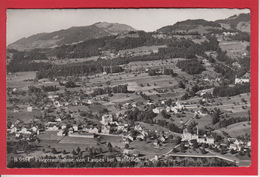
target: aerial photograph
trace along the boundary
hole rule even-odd
[[[108,168],[183,167],[249,167],[251,163],[251,109],[250,66],[251,61],[250,46],[250,9],[161,9],[7,9],[6,50],[6,140],[7,168]]]

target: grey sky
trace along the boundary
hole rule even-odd
[[[72,27],[73,26],[87,26],[99,22],[106,22],[121,23],[129,25],[138,30],[151,31],[157,30],[157,29],[167,25],[172,25],[178,21],[182,21],[188,19],[203,19],[213,21],[219,19],[227,18],[235,14],[244,13],[250,13],[249,9],[245,9],[241,10],[237,9],[80,9],[74,10],[76,9],[57,10],[48,9],[14,10],[7,10],[7,45],[24,37],[28,37],[34,34],[45,32],[51,32]]]

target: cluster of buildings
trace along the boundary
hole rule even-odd
[[[165,101],[161,101],[161,104],[166,106],[162,107],[157,107],[153,109],[153,112],[157,114],[158,114],[163,110],[165,110],[167,112],[171,112],[178,113],[182,111],[185,107],[185,106],[178,101],[176,101],[175,106],[167,106],[165,105]]]
[[[37,125],[33,125],[25,124],[22,123],[18,120],[7,129],[7,133],[13,134],[14,136],[14,137],[22,139],[28,140],[28,141],[32,139],[34,135],[39,135],[40,130]]]
[[[205,143],[210,145],[214,144],[214,139],[213,137],[209,137],[205,135],[203,136],[199,136],[198,130],[198,126],[197,128],[197,132],[198,133],[194,134],[189,133],[187,129],[184,129],[183,132],[182,137],[182,141],[187,141],[191,144],[192,144],[191,141],[191,140],[195,140],[199,143]]]
[[[198,141],[196,142],[198,143],[212,145],[213,148],[217,148],[220,150],[224,149],[225,150],[233,150],[238,152],[243,151],[241,152],[246,152],[247,150],[251,148],[251,141],[245,141],[239,140],[236,138],[226,138],[220,143],[216,143],[214,139],[214,138],[215,137],[203,135],[205,136],[200,136],[198,133],[198,128],[196,134],[193,134],[189,133],[187,129],[184,129],[183,132],[182,137],[182,141],[184,142],[188,142],[189,145],[192,145],[194,140]]]
[[[235,80],[235,84],[241,84],[250,82],[250,75],[251,74],[247,73],[245,75],[239,78],[236,77]]]

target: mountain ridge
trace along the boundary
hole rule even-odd
[[[98,38],[111,35],[114,35],[126,33],[130,31],[137,31],[134,28],[125,24],[113,23],[103,22],[99,22],[88,26],[74,26],[67,29],[64,29],[48,33],[40,33],[30,36],[29,37],[20,39],[13,43],[9,45],[8,44],[8,48],[23,49],[42,48],[51,47],[55,47],[60,45],[77,43],[78,42],[87,40],[93,38]]]

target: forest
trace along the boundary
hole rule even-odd
[[[177,61],[179,62],[175,65],[178,67],[183,71],[187,72],[187,73],[192,75],[195,74],[199,74],[203,71],[205,70],[205,69],[202,64],[202,63],[195,59],[191,59],[189,60],[185,60]]]

